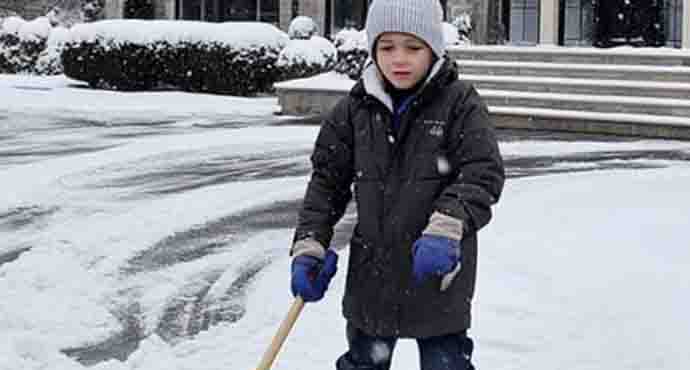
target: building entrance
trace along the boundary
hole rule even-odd
[[[664,23],[662,11],[663,5],[661,0],[595,0],[593,4],[594,20],[594,27],[593,42],[595,46],[606,47],[621,45],[648,46],[662,46],[665,42]]]

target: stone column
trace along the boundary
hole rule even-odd
[[[690,0],[683,0],[683,34],[680,36],[683,40],[681,46],[684,49],[690,49]]]
[[[303,15],[312,18],[317,25],[320,33],[322,35],[324,34],[325,26],[325,0],[300,0],[300,4],[299,15]]]
[[[540,0],[540,32],[539,43],[543,45],[558,45],[559,15],[559,0]]]
[[[279,26],[283,31],[287,32],[289,26],[292,19],[292,0],[279,0]]]
[[[106,19],[120,19],[124,17],[124,0],[111,0],[105,2],[104,15]]]

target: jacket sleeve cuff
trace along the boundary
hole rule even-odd
[[[316,239],[309,238],[305,239],[302,239],[294,243],[290,251],[290,255],[293,257],[304,255],[315,257],[321,260],[325,260],[325,249],[322,244],[315,240]]]
[[[464,227],[463,221],[454,217],[435,211],[430,218],[429,223],[423,232],[423,234],[440,236],[456,240],[461,240],[463,235]]]

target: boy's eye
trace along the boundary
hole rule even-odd
[[[379,50],[385,51],[389,51],[393,49],[393,47],[388,45],[384,45],[386,46],[381,46],[380,45]]]

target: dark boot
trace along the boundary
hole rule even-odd
[[[390,368],[393,351],[398,338],[383,338],[371,337],[348,323],[347,328],[347,335],[349,350],[336,361],[336,370],[389,370]]]

